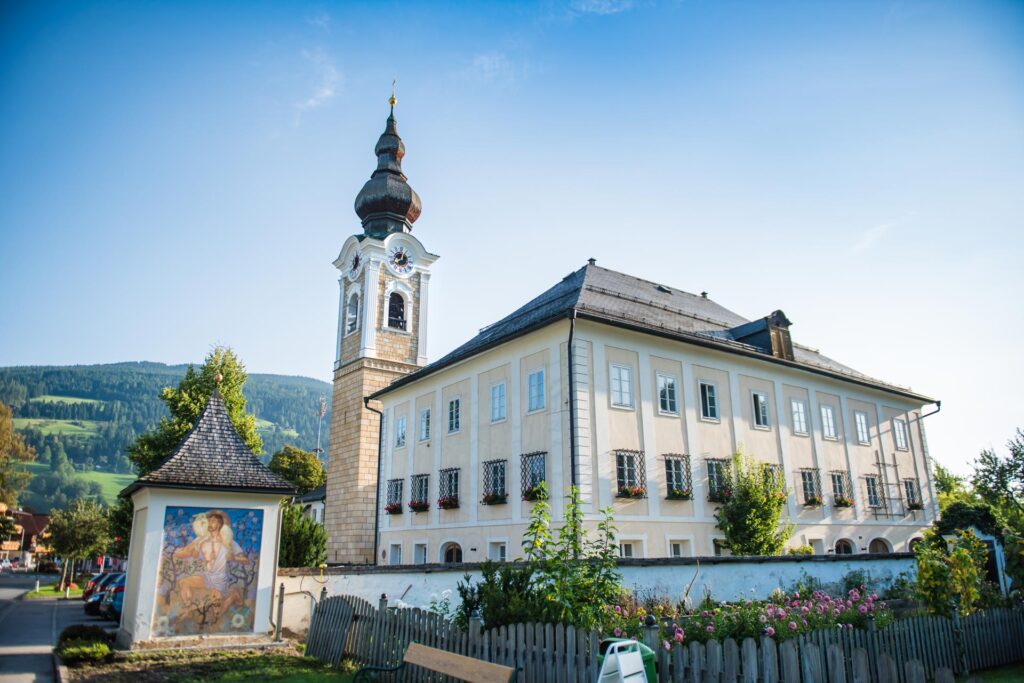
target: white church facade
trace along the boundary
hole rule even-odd
[[[765,464],[787,484],[787,514],[797,525],[791,545],[810,545],[817,554],[906,551],[938,514],[922,419],[937,409],[936,400],[858,372],[792,340],[789,321],[780,310],[751,322],[709,298],[600,267],[593,260],[441,359],[426,365],[427,282],[435,259],[411,233],[420,203],[399,169],[404,150],[392,117],[377,147],[379,181],[356,200],[365,233],[348,239],[335,265],[342,271],[326,517],[329,561],[404,564],[516,559],[539,482],[549,488],[556,520],[568,487],[578,486],[589,519],[597,520],[599,508],[613,507],[622,557],[708,556],[723,552],[713,513],[728,491],[730,457],[740,449]]]

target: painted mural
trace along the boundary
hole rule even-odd
[[[166,509],[153,631],[157,637],[210,634],[253,633],[262,533],[263,511],[250,509],[170,507]]]

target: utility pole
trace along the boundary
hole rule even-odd
[[[319,406],[318,417],[319,415],[316,454],[319,459],[323,460],[323,450],[321,447],[321,441],[322,423],[326,413],[327,407],[326,397],[322,394],[319,399]]]

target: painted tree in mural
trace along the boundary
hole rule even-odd
[[[217,374],[221,375],[220,392],[233,425],[245,444],[256,454],[262,451],[262,439],[257,431],[255,417],[247,412],[243,388],[248,375],[242,362],[230,347],[218,346],[211,350],[198,370],[191,364],[176,388],[167,387],[162,390],[161,398],[171,415],[162,419],[155,428],[141,435],[126,451],[138,475],[143,476],[155,469],[173,450],[194,425],[217,385]],[[126,557],[133,514],[131,500],[121,499],[110,514],[113,542],[110,553]]]

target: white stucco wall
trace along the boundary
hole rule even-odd
[[[135,511],[129,551],[123,612],[118,637],[119,643],[128,646],[155,639],[151,632],[157,592],[166,511],[168,507],[231,508],[263,510],[263,523],[254,627],[253,634],[266,634],[270,629],[271,608],[277,568],[280,494],[243,493],[173,489],[143,488],[132,495]],[[160,638],[164,641],[174,641],[176,638]],[[182,636],[190,639],[198,636]]]
[[[913,572],[916,565],[909,553],[889,556],[854,555],[849,557],[793,557],[756,559],[716,558],[670,560],[624,563],[619,566],[623,587],[633,590],[651,590],[678,601],[696,574],[689,597],[696,603],[702,599],[706,586],[716,601],[733,601],[745,598],[766,598],[776,587],[789,588],[806,574],[819,580],[823,585],[842,584],[843,578],[852,571],[863,570],[879,588],[886,586],[901,572]],[[300,574],[287,570],[278,576],[276,585],[284,583],[286,592],[283,626],[300,634],[308,629],[312,596],[318,598],[325,584],[329,595],[355,595],[377,605],[382,593],[387,595],[391,606],[401,603],[412,606],[428,607],[432,598],[449,589],[453,606],[458,604],[457,584],[468,573],[478,580],[480,575],[474,564],[464,567],[439,566],[415,570],[402,567],[385,567],[369,569],[353,569],[333,568],[321,578],[318,572]]]

